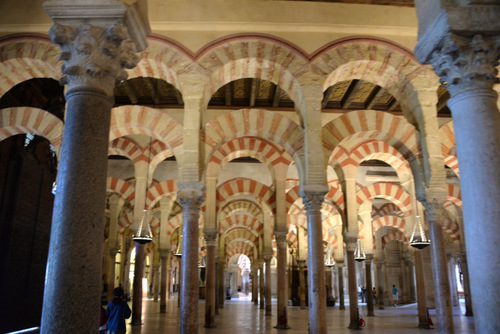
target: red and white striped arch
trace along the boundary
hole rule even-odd
[[[31,107],[13,107],[13,108],[0,109],[0,141],[14,135],[29,133],[35,134],[43,137],[50,141],[57,153],[59,153],[62,140],[63,126],[63,122],[58,118],[52,114],[44,110]]]
[[[121,137],[111,141],[108,150],[108,155],[117,155],[126,157],[132,161],[137,160],[139,156],[143,154],[141,146],[134,140],[128,137]]]
[[[150,208],[155,206],[155,205],[160,199],[164,197],[168,197],[172,202],[176,200],[178,191],[177,184],[177,180],[166,180],[156,184],[151,188],[147,192],[146,202],[146,206]]]
[[[454,152],[456,145],[455,137],[454,134],[453,121],[449,121],[441,126],[439,129],[439,135],[441,143],[441,147],[442,151],[445,156],[450,154],[455,155],[451,153]]]
[[[249,241],[244,241],[238,239],[226,244],[226,256],[229,260],[233,255],[243,254],[249,257],[249,258],[253,258],[253,252],[254,248],[252,243]]]
[[[290,119],[277,113],[261,109],[243,109],[224,114],[206,123],[204,130],[204,138],[207,154],[206,161],[209,161],[218,149],[225,143],[238,138],[253,137],[273,144],[280,153],[284,149],[291,157],[304,147],[304,130]],[[216,154],[215,160],[221,158]]]
[[[249,200],[239,199],[241,200],[232,201],[228,203],[228,204],[221,208],[220,217],[222,220],[229,216],[236,213],[243,213],[248,214],[258,219],[262,216],[262,209],[255,203]]]
[[[183,139],[183,127],[174,119],[168,115],[158,110],[152,108],[141,106],[127,106],[113,108],[112,113],[110,135],[110,142],[114,139],[132,134],[142,134],[153,137],[163,142],[175,154],[180,152]]]
[[[18,34],[0,38],[0,96],[4,95],[8,91],[19,83],[35,78],[51,78],[58,81],[62,74],[60,70],[62,62],[57,59],[60,52],[59,47],[52,43],[47,35],[37,34]]]
[[[230,200],[235,196],[244,195],[248,195],[256,199],[258,202],[267,204],[272,211],[274,211],[276,204],[274,191],[269,187],[254,180],[243,178],[229,180],[220,185],[217,190],[217,199],[218,203],[221,207],[224,206],[225,202]]]
[[[460,178],[459,166],[457,157],[453,155],[445,155],[444,158],[444,162],[446,166],[447,166],[454,171],[458,178],[459,176]]]
[[[234,240],[247,240],[251,242],[254,246],[258,246],[258,237],[247,229],[243,228],[234,228],[227,231],[225,239],[226,243],[230,243]]]
[[[450,219],[445,219],[442,226],[443,230],[449,235],[452,241],[456,241],[460,239],[460,229],[459,225]]]
[[[380,206],[377,208],[376,206],[372,206],[372,219],[375,219],[383,216],[390,215],[403,216],[403,212],[400,207],[395,204],[391,202],[387,203],[385,203]]]
[[[338,182],[336,182],[337,180],[335,182],[331,182],[333,181],[328,182],[329,190],[327,194],[325,196],[325,202],[329,201],[330,202],[336,207],[338,213],[344,213],[345,211],[345,200],[344,195],[341,188],[339,186]]]
[[[244,227],[255,233],[259,234],[264,227],[263,222],[252,216],[248,214],[233,214],[220,221],[220,233],[224,233],[234,227]]]
[[[382,242],[383,246],[386,246],[389,242],[394,240],[402,242],[406,244],[410,241],[409,240],[408,238],[403,232],[399,231],[395,231],[387,234],[382,237]]]
[[[461,191],[460,186],[456,185],[448,184],[447,183],[448,193],[444,207],[447,207],[454,204],[455,205],[462,209]]]
[[[372,221],[372,226],[374,234],[377,230],[378,230],[383,227],[393,227],[398,229],[401,231],[406,234],[407,232],[405,228],[405,219],[399,216],[391,215],[384,215],[384,216],[377,218]]]
[[[130,200],[130,198],[133,194],[135,192],[135,188],[129,183],[121,179],[114,177],[108,177],[107,180],[107,184],[106,189],[107,193],[114,193],[118,195],[119,195],[122,200]]]
[[[399,185],[394,183],[386,182],[377,182],[362,188],[357,192],[357,201],[358,205],[362,205],[366,200],[377,198],[384,198],[389,200],[395,203],[400,208],[403,213],[403,216],[406,217],[412,213],[411,206],[411,198],[409,194]]]
[[[351,139],[361,140],[380,141],[385,143],[399,152],[402,157],[410,163],[418,156],[420,151],[419,134],[415,127],[404,119],[381,111],[367,110],[360,110],[347,113],[333,120],[325,125],[322,131],[323,145],[330,165],[334,164],[333,154],[338,155],[340,159],[343,152],[337,153],[334,149],[343,141],[347,141]]]

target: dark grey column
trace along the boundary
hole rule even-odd
[[[168,259],[170,250],[166,249],[167,250],[160,250],[161,264],[161,268],[160,299],[160,313],[166,313],[168,296],[169,295],[168,286],[169,279],[170,269],[168,265]]]
[[[225,264],[224,259],[220,258],[219,256],[218,263],[218,278],[217,282],[218,286],[218,308],[222,309],[223,307],[224,309],[224,304],[226,296],[225,281]]]
[[[376,259],[375,262],[376,267],[377,283],[377,294],[379,309],[384,309],[384,283],[383,264],[385,263],[383,259]]]
[[[496,253],[491,251],[493,245],[498,245],[500,206],[497,201],[500,196],[500,175],[498,168],[500,161],[500,116],[498,108],[498,94],[493,90],[493,86],[498,80],[497,66],[500,55],[500,28],[499,24],[500,8],[498,1],[481,2],[477,1],[469,1],[467,6],[449,6],[441,8],[437,2],[421,0],[417,2],[417,13],[419,17],[419,42],[414,52],[420,62],[431,64],[442,82],[447,82],[446,88],[450,94],[448,105],[452,113],[457,152],[460,168],[460,177],[466,245],[469,267],[471,293],[475,315],[475,329],[480,333],[496,333],[500,327],[500,318],[493,310],[500,310],[500,262],[500,258]]]
[[[343,263],[341,263],[337,262],[338,272],[338,278],[339,298],[339,310],[345,310],[345,304],[344,285],[343,267]]]
[[[207,250],[206,260],[206,291],[205,314],[205,323],[204,327],[210,328],[215,327],[215,307],[216,303],[215,292],[216,294],[215,287],[216,270],[215,265],[215,250],[216,242],[218,231],[204,231]]]
[[[286,241],[287,231],[276,231],[274,232],[277,245],[277,290],[277,324],[275,328],[282,329],[287,329],[289,328],[287,320],[287,304],[288,300],[287,295],[287,281],[286,272],[287,262],[286,264],[287,256],[287,246]]]
[[[198,298],[199,290],[198,281],[199,275],[198,270],[198,260],[199,244],[198,240],[199,232],[198,224],[200,213],[200,207],[204,199],[204,185],[199,183],[187,184],[179,183],[179,189],[178,196],[183,208],[183,237],[181,267],[181,271],[182,283],[180,289],[180,333],[185,334],[193,334],[198,333]]]
[[[145,245],[137,243],[135,243],[136,249],[136,255],[134,267],[133,293],[132,304],[132,314],[131,325],[142,325],[142,298],[143,294],[142,283],[142,279],[144,275],[145,249]]]
[[[321,207],[326,191],[322,186],[312,187],[303,186],[306,188],[303,192],[302,197],[306,210],[308,231],[307,229],[308,241],[308,296],[309,318],[309,329],[311,333],[323,334],[327,332],[326,323],[326,309],[325,294],[326,294],[324,265],[321,218]]]
[[[300,309],[305,309],[306,305],[305,298],[305,277],[304,273],[305,265],[306,260],[298,260],[299,276],[299,293],[300,305]]]
[[[366,286],[367,308],[367,315],[370,316],[374,316],[374,307],[372,286],[372,277],[371,268],[373,256],[373,254],[366,254],[365,268],[366,268],[365,272],[366,278]]]
[[[107,157],[114,82],[127,77],[124,68],[133,68],[139,59],[135,54],[134,43],[128,39],[127,30],[119,23],[123,18],[123,13],[114,19],[103,15],[98,26],[94,26],[95,4],[90,3],[82,4],[78,9],[68,8],[71,3],[46,2],[44,8],[55,23],[50,30],[51,40],[62,48],[60,59],[64,61],[60,83],[69,85],[66,95],[67,106],[64,133],[59,164],[57,191],[54,204],[51,234],[47,265],[41,326],[41,332],[45,334],[62,333],[93,333],[98,329],[101,285],[103,238],[103,215],[105,208]],[[65,7],[68,18],[63,21],[74,26],[59,24],[60,12]],[[76,27],[84,15],[87,24]],[[113,54],[106,54],[107,49],[115,50]]]
[[[260,301],[259,308],[261,309],[265,309],[265,293],[264,274],[264,262],[261,260],[259,260],[259,293]]]
[[[353,237],[345,235],[344,240],[346,244],[346,252],[348,272],[348,282],[349,298],[350,322],[348,328],[353,329],[359,329],[358,312],[358,296],[357,292],[356,271],[356,263],[354,259],[354,253],[356,245],[357,237]]]
[[[460,269],[463,276],[464,297],[465,301],[465,306],[466,310],[464,315],[467,316],[473,316],[473,312],[471,295],[470,286],[469,275],[468,271],[467,258],[466,254],[462,253],[460,255],[459,253],[460,265]]]
[[[265,267],[265,314],[266,316],[270,316],[272,315],[272,311],[271,290],[271,262],[272,256],[270,255],[264,255]]]

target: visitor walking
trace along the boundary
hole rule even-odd
[[[398,300],[398,290],[395,286],[394,284],[392,290],[393,306],[395,307],[397,306]]]
[[[108,321],[107,326],[108,334],[125,334],[126,330],[125,319],[130,318],[131,314],[131,310],[128,305],[126,301],[123,300],[124,292],[123,288],[119,287],[113,290],[113,294],[114,298],[108,305],[106,310],[106,314],[108,317]]]

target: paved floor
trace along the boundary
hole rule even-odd
[[[274,329],[276,322],[276,300],[273,300],[273,316],[265,316],[264,311],[251,303],[248,298],[227,300],[215,321],[217,327],[208,329],[203,327],[204,321],[204,300],[199,301],[199,334],[209,333],[213,334],[220,333],[243,334],[264,333],[303,334],[308,332],[308,309],[302,310],[298,307],[288,307],[287,313],[290,330],[280,330]],[[363,316],[367,325],[361,330],[365,333],[401,334],[422,333],[437,333],[437,329],[431,330],[417,329],[417,308],[416,303],[397,307],[388,307],[383,310],[375,310],[375,317]],[[179,315],[176,298],[171,298],[168,302],[166,314],[159,314],[159,303],[149,299],[143,300],[143,326],[128,326],[127,334],[146,334],[167,333],[171,334],[179,332]],[[347,329],[349,321],[349,310],[346,302],[346,311],[340,311],[337,306],[327,308],[327,321],[328,331],[332,333],[350,333],[354,331]],[[453,309],[455,334],[470,333],[475,333],[473,317],[463,317],[464,309],[463,300],[461,305]],[[360,304],[361,314],[366,314],[366,304]],[[435,310],[430,310],[431,318],[436,322]]]

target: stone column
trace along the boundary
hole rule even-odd
[[[224,271],[225,263],[222,256],[219,257],[218,268],[218,281],[217,279],[218,287],[218,308],[224,308],[224,302],[226,297],[225,280],[225,273]]]
[[[120,249],[119,248],[119,243],[117,237],[117,222],[119,214],[120,207],[119,203],[120,201],[118,196],[114,195],[109,199],[110,209],[110,223],[108,241],[108,252],[109,252],[107,264],[107,279],[108,289],[107,293],[109,302],[114,298],[112,293],[115,286],[115,280],[116,272],[115,274],[116,262],[116,255]]]
[[[272,256],[270,255],[264,255],[265,267],[265,315],[267,316],[271,316],[272,314],[271,289],[271,262]]]
[[[500,318],[493,310],[500,310],[500,290],[492,287],[500,287],[500,259],[495,252],[491,252],[492,245],[498,245],[500,207],[497,202],[500,197],[500,175],[498,171],[500,160],[500,116],[498,108],[498,94],[493,88],[494,83],[498,82],[496,65],[500,55],[499,42],[500,28],[499,24],[500,8],[498,2],[468,2],[469,6],[451,6],[440,8],[438,3],[422,1],[418,6],[419,26],[419,42],[415,50],[415,54],[421,63],[430,63],[443,82],[447,82],[446,88],[450,94],[448,105],[452,113],[457,153],[460,166],[460,181],[463,206],[464,225],[473,305],[476,331],[480,333],[492,333],[500,329]],[[427,13],[435,13],[431,17]]]
[[[409,275],[410,291],[410,303],[414,303],[416,300],[416,296],[415,277],[415,270],[414,263],[413,263],[410,261],[408,261],[409,272],[408,277]],[[410,254],[409,254],[410,256],[412,255]]]
[[[348,235],[344,235],[344,240],[346,244],[346,252],[348,272],[348,288],[349,292],[350,314],[350,323],[348,328],[353,329],[359,329],[358,312],[358,296],[357,292],[356,271],[356,263],[354,259],[354,253],[356,245],[357,237],[353,237]]]
[[[142,283],[142,279],[144,275],[145,253],[145,245],[137,243],[135,243],[136,250],[136,254],[134,268],[133,292],[132,303],[132,314],[131,325],[142,325],[142,300],[143,294]]]
[[[339,299],[339,310],[345,310],[345,304],[344,285],[343,264],[338,262],[337,261],[338,273],[338,279]]]
[[[65,125],[58,171],[58,187],[54,203],[50,242],[46,274],[41,327],[41,333],[92,333],[98,329],[101,287],[103,244],[103,214],[105,210],[107,160],[113,91],[116,82],[126,78],[125,68],[133,68],[140,59],[134,52],[138,51],[129,36],[134,31],[119,23],[128,15],[127,6],[117,1],[109,3],[107,13],[102,13],[97,9],[98,1],[87,1],[83,3],[54,1],[44,3],[44,9],[55,23],[50,30],[51,40],[62,48],[59,59],[63,60],[61,84],[67,84]],[[134,40],[145,47],[145,33]]]
[[[204,185],[200,183],[185,184],[179,183],[179,189],[178,196],[183,208],[183,237],[181,265],[181,271],[182,283],[180,289],[180,333],[185,334],[193,334],[198,333],[198,297],[199,293],[198,280],[198,253],[199,247],[198,243],[199,231],[198,224],[200,213],[200,209],[203,199]]]
[[[287,294],[287,278],[286,274],[287,264],[287,246],[286,241],[287,231],[276,231],[274,232],[277,245],[277,314],[277,318],[278,322],[275,328],[281,329],[285,329],[289,328],[287,321],[287,305],[288,301]]]
[[[465,316],[473,316],[472,302],[470,294],[471,294],[470,289],[469,277],[466,254],[462,253],[460,254],[459,255],[461,272],[463,276],[464,300],[465,298]]]
[[[305,265],[306,260],[297,260],[299,272],[299,289],[300,309],[305,309],[306,304],[305,299],[305,279],[304,275]]]
[[[254,262],[252,265],[252,274],[253,278],[252,291],[252,300],[254,304],[254,305],[258,305],[259,300],[258,295],[258,267],[255,262],[257,261],[255,259]]]
[[[218,231],[204,231],[206,244],[207,253],[206,258],[206,291],[205,314],[205,323],[204,327],[210,328],[215,327],[215,321],[214,323],[215,315],[215,280],[216,276],[215,259],[215,250],[216,242]]]
[[[308,239],[308,296],[309,318],[309,328],[310,332],[319,334],[326,333],[326,314],[324,264],[322,237],[321,214],[320,209],[326,193],[326,187],[320,186],[304,186],[302,197],[306,210],[308,231],[307,229]]]
[[[451,255],[447,255],[447,259],[449,276],[449,282],[451,297],[452,306],[457,306],[459,305],[458,294],[457,283],[456,285],[457,278],[455,272],[455,266],[456,264],[455,257]]]
[[[169,294],[168,284],[170,279],[170,269],[168,265],[168,261],[170,250],[167,249],[163,250],[159,250],[160,253],[161,265],[160,300],[160,313],[166,313],[167,307],[167,302]]]
[[[261,309],[265,309],[265,295],[264,276],[264,262],[261,260],[259,260],[259,273],[260,271],[259,278],[259,285],[260,303],[259,308]]]
[[[442,226],[438,219],[440,220],[439,210],[441,210],[440,204],[435,200],[432,205],[426,204],[426,215],[428,219],[431,244],[432,264],[432,270],[434,286],[436,308],[439,330],[440,333],[446,333],[450,334],[454,333],[453,319],[447,262],[443,237],[443,231]]]
[[[418,319],[418,327],[427,329],[430,328],[427,315],[426,293],[424,272],[423,257],[422,251],[417,249],[414,253],[415,263],[416,280],[417,290],[417,297]]]
[[[379,309],[384,309],[384,279],[383,268],[384,260],[382,259],[378,259],[376,260],[375,261],[376,268],[377,282],[377,293]]]
[[[374,316],[374,310],[373,295],[372,286],[373,288],[372,279],[372,272],[371,268],[373,256],[373,254],[366,254],[365,266],[366,270],[365,269],[366,279],[366,286],[367,308],[367,315],[370,316]]]
[[[115,288],[114,284],[115,280],[116,255],[118,253],[119,249],[120,248],[115,247],[109,249],[108,270],[107,269],[108,275],[108,301],[111,301],[113,297],[112,293],[114,288]]]

